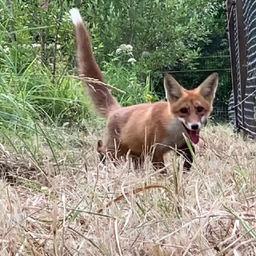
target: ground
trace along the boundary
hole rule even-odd
[[[7,146],[2,145],[0,162],[1,172],[6,177],[0,181],[0,255],[112,255],[137,256],[184,255],[256,255],[256,196],[255,192],[256,176],[256,142],[248,139],[244,140],[238,135],[233,133],[231,128],[225,125],[209,126],[202,133],[206,147],[198,148],[192,171],[183,175],[181,160],[174,153],[167,157],[168,175],[162,176],[154,171],[147,160],[144,170],[136,171],[127,163],[123,162],[117,167],[111,165],[103,166],[99,163],[95,148],[97,139],[101,137],[100,132],[82,133],[75,133],[64,137],[60,148],[53,154],[51,146],[41,153],[41,162],[36,162],[33,158],[12,152]],[[142,188],[140,192],[133,193],[136,188]]]

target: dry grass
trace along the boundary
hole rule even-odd
[[[58,162],[52,160],[46,150],[40,170],[35,163],[20,158],[2,148],[0,160],[1,173],[5,173],[6,180],[0,182],[0,255],[125,255],[152,256],[173,255],[244,255],[256,255],[256,196],[255,192],[256,180],[256,143],[250,140],[244,141],[227,126],[219,126],[206,128],[202,134],[207,144],[207,148],[196,155],[195,163],[190,173],[183,175],[180,170],[180,159],[173,155],[169,157],[169,174],[164,178],[154,171],[148,162],[145,163],[145,170],[135,171],[127,163],[123,163],[117,168],[109,165],[105,167],[98,165],[98,157],[95,150],[97,136],[91,135],[84,138],[85,146],[74,144],[73,138],[64,142],[62,150],[58,154]],[[160,186],[133,194],[133,189],[151,185]],[[123,193],[122,199],[103,208],[116,198]],[[97,212],[103,207],[102,214]]]

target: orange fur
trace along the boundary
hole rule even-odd
[[[193,154],[188,147],[184,134],[197,144],[198,141],[200,128],[212,111],[212,105],[218,82],[218,76],[215,72],[207,78],[200,86],[192,90],[186,90],[170,75],[165,75],[164,84],[168,102],[158,102],[151,104],[140,104],[127,107],[121,107],[106,86],[96,82],[92,84],[86,84],[96,108],[100,114],[107,118],[107,124],[105,140],[98,142],[98,152],[102,155],[108,154],[113,161],[123,156],[129,155],[135,161],[144,159],[145,154],[151,153],[153,165],[157,169],[164,169],[164,154],[172,149],[176,149],[185,157],[184,169],[190,169],[193,159]],[[80,73],[82,75],[104,81],[103,75],[97,64],[92,51],[89,34],[79,13],[79,22],[75,21],[78,62]]]
[[[78,23],[76,26],[76,31],[77,53],[77,58],[79,67],[79,71],[80,75],[96,79],[100,81],[100,82],[104,82],[104,78],[102,73],[97,64],[94,56],[92,51],[92,47],[90,41],[90,37],[88,31],[83,23]],[[110,90],[105,86],[99,83],[95,82],[90,82],[87,88],[89,93],[98,112],[104,117],[108,116],[109,112],[114,109],[119,108],[119,105],[115,99],[111,94]]]

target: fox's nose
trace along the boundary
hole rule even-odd
[[[198,130],[199,129],[199,125],[197,124],[192,124],[191,127],[192,130]]]

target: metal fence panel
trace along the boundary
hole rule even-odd
[[[236,127],[240,130],[242,130],[254,137],[256,137],[256,0],[228,0],[227,4],[228,14],[228,19],[229,37],[231,58],[232,76],[232,80],[234,96]]]

